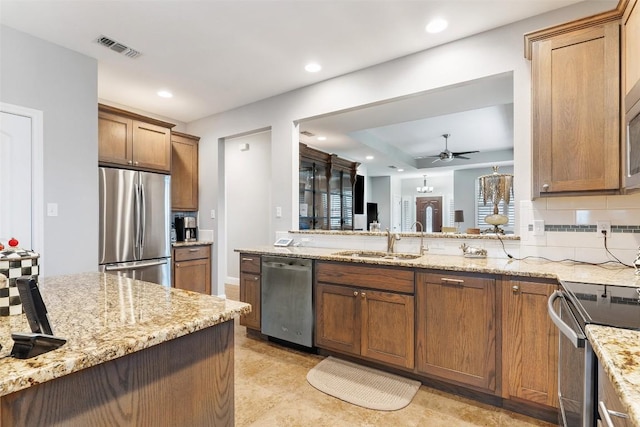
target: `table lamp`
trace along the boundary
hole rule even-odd
[[[499,213],[498,205],[503,200],[505,204],[505,209],[511,199],[513,191],[513,174],[502,174],[498,173],[498,166],[493,166],[493,173],[488,175],[479,176],[480,186],[480,192],[485,206],[488,200],[493,203],[493,214],[485,216],[485,222],[493,226],[493,229],[486,230],[489,232],[504,234],[504,231],[498,226],[508,224],[508,216]]]

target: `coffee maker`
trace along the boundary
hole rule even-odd
[[[184,230],[185,241],[197,241],[197,226],[195,217],[184,217]]]

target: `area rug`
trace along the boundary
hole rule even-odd
[[[365,408],[388,411],[398,410],[408,405],[415,395],[421,385],[419,381],[412,380],[378,370],[335,358],[330,356],[324,359],[308,372],[307,381],[315,388],[325,393],[345,401]]]

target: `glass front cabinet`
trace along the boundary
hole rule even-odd
[[[358,163],[345,160],[333,154],[328,154],[300,143],[299,190],[299,229],[353,230],[353,191]]]

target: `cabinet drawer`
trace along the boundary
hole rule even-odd
[[[456,285],[468,287],[474,287],[481,288],[486,286],[489,284],[493,285],[495,282],[495,277],[488,275],[483,276],[476,273],[460,273],[456,272],[454,273],[446,271],[430,271],[428,272],[420,272],[421,282],[448,285]]]
[[[259,274],[261,271],[261,255],[244,254],[240,254],[240,271],[242,272]]]
[[[174,262],[185,261],[206,258],[210,257],[210,245],[204,245],[202,246],[192,246],[176,248],[174,250]]]
[[[341,263],[318,262],[316,265],[316,277],[318,282],[326,283],[330,283],[388,291],[393,291],[412,294],[414,293],[414,274],[412,270],[401,268],[393,268],[375,267],[356,265],[349,265]]]

